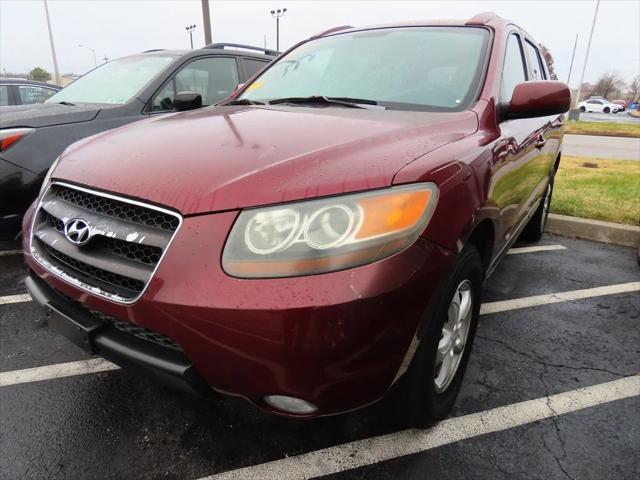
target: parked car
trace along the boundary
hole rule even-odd
[[[51,97],[44,104],[14,107],[0,113],[0,238],[12,238],[19,232],[20,220],[31,202],[35,199],[47,170],[64,149],[77,140],[145,118],[165,113],[188,106],[212,105],[228,96],[238,84],[244,82],[275,58],[276,52],[267,49],[234,44],[213,44],[201,49],[184,51],[154,50],[112,61],[91,71]],[[200,103],[192,103],[199,98]]]
[[[471,351],[482,299],[482,285],[518,237],[534,241],[542,236],[560,160],[565,116],[571,99],[567,85],[551,80],[536,41],[521,28],[493,14],[481,14],[465,22],[414,22],[381,27],[334,29],[299,43],[217,107],[148,119],[80,141],[68,148],[50,170],[38,200],[25,216],[23,241],[31,296],[50,312],[50,326],[84,348],[120,364],[134,366],[204,394],[214,391],[241,397],[271,413],[302,418],[345,412],[397,394],[392,411],[414,425],[446,416],[454,404]]]
[[[626,101],[621,99],[616,99],[618,100],[613,100],[611,103],[615,104],[619,106],[619,111],[625,111],[627,107],[627,103]]]
[[[59,86],[42,82],[18,78],[0,78],[0,107],[37,104],[45,101],[61,89]]]
[[[621,109],[620,105],[610,102],[604,99],[591,98],[591,99],[581,102],[578,105],[579,110],[582,112],[589,112],[612,113],[617,113]]]

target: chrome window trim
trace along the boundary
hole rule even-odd
[[[31,255],[36,261],[41,266],[50,273],[70,285],[78,288],[90,294],[104,298],[118,304],[129,305],[136,303],[145,293],[155,274],[182,225],[183,217],[177,212],[150,204],[107,193],[102,192],[59,181],[53,181],[48,184],[38,200],[37,207],[34,211],[31,223],[31,232],[29,240],[29,250]],[[178,219],[179,224],[164,248],[161,256],[140,293],[135,297],[130,299],[126,299],[116,294],[109,294],[94,286],[88,284],[64,272],[61,273],[52,268],[48,263],[33,247],[34,228],[36,219],[42,207],[42,201],[46,194],[54,185],[61,186],[83,192],[133,205],[158,211],[173,216]]]

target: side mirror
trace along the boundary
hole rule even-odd
[[[506,112],[506,119],[530,118],[554,115],[565,113],[569,110],[571,101],[571,96],[569,88],[565,83],[558,81],[532,81],[521,83],[516,85],[509,105]]]
[[[196,92],[190,91],[183,91],[177,93],[173,101],[173,110],[178,112],[191,110],[198,109],[202,107],[202,98],[201,94]]]

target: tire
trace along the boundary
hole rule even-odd
[[[544,195],[535,212],[522,232],[520,236],[521,239],[531,242],[538,242],[543,235],[547,220],[553,192],[553,177],[550,177]]]
[[[584,113],[586,110],[587,109],[583,106],[582,105],[579,109],[581,113],[582,112]]]
[[[603,110],[604,113],[606,114],[610,113],[610,109],[609,107],[605,107]]]
[[[445,418],[452,410],[460,388],[472,348],[475,336],[481,303],[482,285],[484,275],[481,257],[474,246],[468,244],[460,254],[450,274],[440,299],[421,339],[418,349],[408,370],[395,387],[389,399],[389,408],[394,425],[404,427],[425,427],[431,425],[433,421]],[[444,348],[450,346],[444,358],[453,358],[456,366],[444,372],[437,355],[439,346]],[[467,306],[467,316],[454,306],[454,297]],[[445,327],[453,333],[458,342],[445,340]],[[465,326],[457,330],[449,328],[457,322]]]

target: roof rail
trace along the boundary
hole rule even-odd
[[[205,46],[204,49],[217,49],[234,48],[238,48],[262,52],[263,54],[271,56],[277,56],[281,53],[274,50],[265,48],[247,45],[242,44],[230,43],[214,43]]]
[[[311,38],[316,38],[324,36],[342,30],[354,28],[353,26],[349,25],[344,25],[340,26],[334,27],[333,28],[326,30],[312,36]]]
[[[470,18],[465,24],[468,25],[485,25],[492,20],[502,18],[494,12],[482,12]]]
[[[141,52],[144,53],[148,53],[152,52],[163,51],[167,49],[163,49],[159,48],[160,49],[152,49]]]

